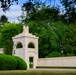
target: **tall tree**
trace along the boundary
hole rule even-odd
[[[53,20],[51,21],[56,20],[56,21],[60,20],[60,16],[59,13],[60,13],[58,8],[54,7],[51,7],[51,8],[47,6],[42,7],[44,8],[38,9],[37,8],[36,12],[31,12],[27,15],[26,15],[28,18],[25,17],[25,14],[22,15],[26,18],[22,19],[22,23],[25,23],[26,20],[26,24],[28,19],[28,21],[33,20],[43,21],[46,20]],[[44,15],[43,16],[43,14],[44,14]]]
[[[56,2],[55,0],[48,0],[47,1],[45,0],[25,0],[25,2],[27,2],[22,5],[25,6],[28,8],[29,6],[29,10],[31,6],[33,10],[33,7],[30,5],[34,4],[38,4],[38,5],[42,2],[46,2],[44,3],[49,2],[50,3],[50,7],[52,2],[53,1],[54,1],[54,7]],[[20,0],[0,0],[1,7],[3,10],[4,11],[9,10],[10,6],[14,4],[15,1],[18,5],[18,1]]]
[[[3,10],[4,11],[8,10],[13,3],[14,2],[18,3],[18,0],[0,0],[1,6],[1,7]]]
[[[76,22],[76,0],[61,0],[62,5],[65,7],[65,11],[66,11],[64,16],[64,20],[69,23],[73,23]]]
[[[67,56],[74,55],[76,56],[76,35],[75,37],[76,33],[76,24],[74,25],[71,24],[68,26],[67,27],[65,35],[65,40],[64,38],[65,42],[64,40],[64,47],[63,45],[64,51],[64,53],[66,56],[69,55]]]
[[[53,7],[49,8],[50,7],[47,7],[43,8],[40,10],[36,12],[31,13],[30,15],[30,19],[33,20],[59,20],[59,10],[57,8]],[[43,16],[43,14],[44,14],[44,15]]]
[[[5,53],[8,54],[12,54],[13,43],[12,38],[14,36],[18,34],[22,31],[22,27],[23,26],[12,23],[4,23],[6,24],[2,27],[1,32],[1,38],[0,36],[1,40],[1,43],[0,41],[2,48],[6,49],[5,50]]]
[[[52,51],[56,51],[60,53],[61,53],[62,47],[63,47],[62,42],[63,44],[63,40],[64,36],[63,38],[65,30],[64,26],[61,22],[57,22],[48,20],[46,21],[47,20],[43,21],[35,21],[37,20],[31,21],[30,19],[30,22],[28,24],[30,28],[30,32],[38,36],[39,38],[39,57],[45,57],[49,55],[49,53],[54,52]]]
[[[1,7],[3,10],[4,11],[9,10],[10,6],[14,4],[12,3],[16,2],[18,5],[18,0],[0,0],[1,6]],[[31,2],[40,1],[38,0],[24,0],[29,2],[23,4],[24,7],[25,5],[28,9],[29,6],[30,9],[31,5]],[[32,8],[33,10],[33,7]]]
[[[49,53],[53,52],[51,51],[56,51],[61,53],[61,49],[60,45],[62,45],[63,38],[64,32],[64,27],[62,23],[60,22],[59,21],[60,17],[59,16],[59,10],[57,8],[53,7],[51,7],[51,8],[45,5],[43,7],[43,3],[42,6],[40,9],[36,9],[36,11],[34,12],[30,12],[28,16],[30,18],[24,18],[26,19],[22,20],[22,23],[26,24],[27,22],[27,26],[28,24],[30,28],[30,32],[31,32],[36,35],[39,36],[39,57],[45,57],[49,55]],[[60,38],[60,42],[59,40]],[[59,22],[56,22],[57,21]]]
[[[8,18],[4,15],[2,15],[0,19],[0,27],[4,25],[4,23],[8,22]]]

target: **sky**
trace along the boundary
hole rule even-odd
[[[18,5],[15,3],[10,7],[10,9],[6,11],[6,13],[2,11],[2,9],[0,8],[0,17],[1,17],[1,15],[5,15],[8,19],[9,22],[18,22],[18,18],[21,14],[23,12],[21,11],[21,7],[23,3],[25,3],[26,0],[19,0],[19,2]],[[55,5],[60,5],[60,3],[59,0],[55,0]],[[51,2],[51,5],[54,5],[54,0],[52,0],[53,2]],[[44,0],[43,0],[44,1]],[[45,0],[46,1],[46,0]]]

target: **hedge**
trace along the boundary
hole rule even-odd
[[[0,54],[0,70],[15,70],[17,65],[17,60],[12,56],[8,55]]]
[[[27,69],[27,65],[25,61],[21,58],[17,56],[13,56],[15,57],[17,61],[17,65],[16,69],[19,70],[26,70]]]
[[[22,59],[19,57],[9,55],[1,54],[0,55],[0,70],[18,70],[16,69],[21,70],[26,70],[27,68],[26,62]]]

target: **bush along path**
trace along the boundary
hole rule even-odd
[[[25,61],[19,57],[15,56],[8,55],[2,54],[0,54],[0,70],[26,70],[27,69],[27,65]]]

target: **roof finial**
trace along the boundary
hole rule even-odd
[[[25,29],[25,25],[23,25],[23,31]]]
[[[27,25],[26,28],[24,24],[23,26],[23,32],[28,33],[29,33],[29,27]]]

